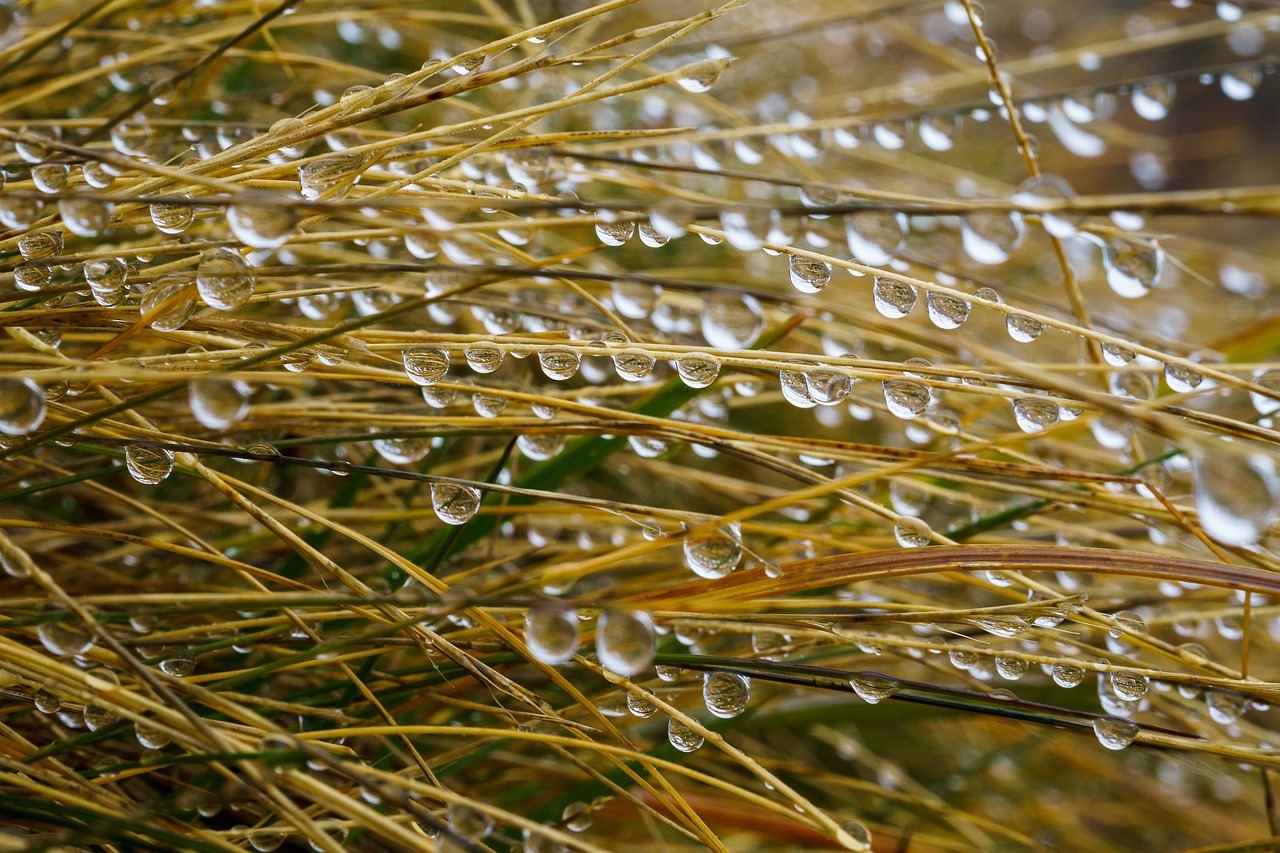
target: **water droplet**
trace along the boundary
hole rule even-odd
[[[201,299],[212,308],[225,311],[235,310],[245,304],[254,293],[255,277],[249,266],[240,253],[226,247],[219,247],[202,253],[196,276],[197,289]]]
[[[626,381],[634,382],[643,380],[651,374],[655,365],[655,359],[644,350],[628,349],[615,354],[612,358],[616,370],[620,378]]]
[[[494,824],[493,819],[490,815],[464,803],[455,802],[449,804],[447,808],[447,817],[450,829],[460,837],[473,841],[477,841],[486,837],[492,832]]]
[[[1104,360],[1109,364],[1119,367],[1123,367],[1133,361],[1136,357],[1136,353],[1122,346],[1107,343],[1103,343],[1101,347]]]
[[[67,164],[57,163],[46,163],[33,166],[31,170],[31,178],[37,190],[47,194],[56,194],[65,189],[69,176],[70,168]]]
[[[674,748],[684,753],[691,753],[699,749],[705,742],[705,738],[691,727],[685,723],[674,718],[668,720],[668,740]]]
[[[1280,507],[1280,483],[1273,458],[1266,453],[1235,448],[1224,441],[1196,449],[1192,456],[1193,490],[1197,515],[1204,531],[1216,540],[1225,544],[1247,546],[1256,543],[1274,520]]]
[[[699,576],[710,579],[718,579],[726,576],[736,569],[742,557],[743,552],[739,526],[735,523],[721,528],[719,532],[711,535],[686,537],[683,542],[686,566]]]
[[[1028,662],[1022,659],[1003,656],[997,656],[995,660],[995,667],[998,674],[1003,678],[1007,680],[1018,680],[1024,676],[1029,668]]]
[[[166,234],[180,234],[187,230],[195,220],[195,209],[191,204],[179,202],[157,202],[151,204],[149,210],[151,219],[156,228]],[[189,200],[190,196],[182,196]]]
[[[484,343],[479,343],[468,346],[464,351],[464,356],[470,368],[478,373],[486,374],[495,372],[502,364],[505,358],[505,352],[492,344]]]
[[[1065,688],[1073,688],[1084,682],[1085,670],[1078,666],[1060,662],[1052,665],[1050,673],[1052,680],[1059,686]]]
[[[849,374],[828,368],[814,368],[804,373],[807,391],[810,398],[819,405],[828,406],[836,406],[845,400],[851,392],[853,380]]]
[[[1098,740],[1104,747],[1110,750],[1122,750],[1131,744],[1135,739],[1139,731],[1138,725],[1133,721],[1115,717],[1094,718],[1092,725]]]
[[[598,221],[595,226],[596,235],[601,242],[608,246],[621,246],[630,240],[635,231],[635,223],[630,221],[618,222]]]
[[[524,638],[531,654],[542,663],[550,665],[565,663],[573,658],[580,646],[579,621],[576,611],[567,608],[549,605],[531,608],[526,614]]]
[[[698,94],[707,92],[715,85],[728,65],[728,60],[724,58],[711,58],[688,64],[679,70],[680,75],[677,79],[677,85],[688,92]]]
[[[576,375],[580,367],[581,357],[578,352],[572,349],[557,347],[552,347],[539,352],[538,356],[540,365],[546,376],[554,380],[561,381],[567,380]]]
[[[440,520],[450,525],[462,525],[476,516],[481,503],[481,494],[478,489],[470,485],[440,482],[436,482],[431,485],[432,506]]]
[[[544,461],[554,457],[563,449],[566,440],[564,435],[523,433],[517,439],[517,447],[524,456],[535,461]]]
[[[402,354],[405,373],[411,381],[420,386],[428,386],[440,381],[446,374],[450,365],[450,354],[444,349],[426,346],[408,348]],[[500,364],[502,355],[496,348],[489,348],[496,354]]]
[[[769,208],[758,206],[737,206],[724,209],[720,215],[721,227],[727,240],[733,247],[745,252],[754,251],[763,247],[773,226],[773,212]]]
[[[1225,72],[1219,77],[1219,84],[1222,91],[1228,98],[1237,101],[1245,101],[1253,97],[1262,78],[1259,69],[1242,69]]]
[[[188,273],[169,273],[158,278],[147,288],[140,302],[140,313],[149,319],[151,328],[157,331],[170,332],[178,330],[189,320],[196,310],[195,291]]]
[[[190,382],[188,396],[191,413],[201,425],[212,430],[224,430],[243,420],[249,409],[250,386],[239,380],[220,377],[204,377]]]
[[[235,238],[247,246],[257,249],[273,249],[283,245],[293,233],[297,221],[295,211],[283,205],[237,204],[228,207],[226,213],[227,224]]]
[[[1136,84],[1132,93],[1132,105],[1135,112],[1140,117],[1149,121],[1157,121],[1163,119],[1167,116],[1174,99],[1175,91],[1175,83],[1171,80],[1162,80]]]
[[[322,198],[333,200],[345,198],[359,181],[361,172],[367,161],[364,153],[354,152],[345,152],[323,156],[298,166],[298,174],[301,194],[304,199],[315,201]]]
[[[588,803],[579,801],[571,803],[564,808],[561,815],[561,822],[569,831],[577,833],[584,832],[592,826],[592,808]],[[628,701],[632,698],[629,694]]]
[[[988,211],[975,211],[963,217],[961,233],[963,248],[970,258],[981,264],[994,265],[1004,263],[1022,242],[1024,231],[1022,216],[1016,212]]]
[[[20,379],[0,378],[0,433],[14,436],[27,434],[36,430],[44,420],[47,408],[46,399],[42,389],[36,382],[30,379]]]
[[[1243,695],[1235,692],[1216,689],[1209,689],[1205,695],[1206,708],[1211,719],[1222,725],[1232,725],[1238,722],[1246,708],[1246,700]]]
[[[110,203],[91,196],[74,194],[61,196],[58,201],[58,209],[64,225],[68,231],[81,236],[96,236],[106,228],[111,219],[113,208]],[[0,221],[4,221],[3,209],[0,209]],[[20,227],[15,224],[5,221],[11,227]]]
[[[1029,343],[1037,339],[1043,332],[1044,326],[1040,321],[1033,318],[1020,316],[1009,313],[1006,317],[1006,328],[1009,335],[1014,341],[1021,343]]]
[[[1187,393],[1200,386],[1204,378],[1198,371],[1184,365],[1169,363],[1164,366],[1164,375],[1166,383],[1172,392],[1179,393]]]
[[[53,714],[58,712],[62,706],[61,698],[47,689],[41,688],[34,693],[33,702],[36,709],[45,714]]]
[[[747,678],[737,673],[729,672],[711,672],[704,675],[703,692],[704,701],[709,712],[719,718],[728,719],[738,716],[747,708],[750,696],[750,686]]]
[[[1085,216],[1083,212],[1061,209],[1061,205],[1073,203],[1076,198],[1075,192],[1063,178],[1055,175],[1042,174],[1028,179],[1022,183],[1012,198],[1013,203],[1040,214],[1042,225],[1047,233],[1061,239],[1069,238],[1076,233]]]
[[[886,404],[891,414],[901,419],[908,420],[922,416],[927,410],[931,400],[930,390],[922,384],[906,380],[890,380],[883,383],[883,391]]]
[[[912,311],[917,301],[917,288],[912,285],[882,276],[876,276],[873,288],[873,298],[875,307],[880,314],[891,319],[903,318]]]
[[[859,697],[869,704],[876,704],[888,698],[898,692],[901,686],[898,682],[872,673],[855,675],[850,681],[853,690]]]
[[[605,610],[600,615],[597,631],[597,653],[601,666],[618,675],[628,677],[641,673],[651,665],[655,649],[656,634],[653,621],[647,612],[635,611]]]
[[[968,319],[972,305],[964,299],[936,292],[931,291],[927,293],[927,306],[929,319],[938,327],[947,330],[956,329]]]
[[[793,286],[802,293],[812,294],[821,291],[830,282],[832,269],[831,265],[821,261],[803,257],[791,255],[789,259],[790,279]]]
[[[654,310],[661,291],[659,286],[627,278],[618,278],[611,285],[614,308],[623,316],[632,319],[648,318]]]
[[[712,291],[705,295],[703,308],[700,316],[702,333],[708,345],[718,349],[731,350],[745,348],[756,340],[764,328],[763,311],[758,301],[753,296],[727,291]]]
[[[779,370],[780,389],[786,401],[795,407],[804,409],[816,407],[817,403],[810,394],[805,372],[801,370]]]
[[[47,231],[24,235],[19,239],[18,246],[20,254],[24,260],[37,260],[58,255],[63,251],[64,239],[61,231]]]
[[[871,849],[872,841],[872,837],[868,828],[862,823],[858,821],[846,821],[839,826],[850,838],[867,850]]]
[[[658,708],[648,697],[654,692],[645,688],[640,691],[628,693],[627,698],[628,709],[632,715],[641,718],[648,718],[656,714]]]
[[[77,616],[68,613],[61,621],[43,622],[37,626],[37,635],[43,645],[51,654],[60,656],[83,655],[89,652],[95,645],[94,639],[86,626],[82,624]]]
[[[260,853],[269,853],[278,849],[288,837],[288,833],[282,831],[269,829],[255,829],[249,839],[250,846]]]
[[[129,445],[125,452],[127,470],[134,480],[144,485],[155,485],[167,478],[172,471],[174,460],[174,452],[163,448],[151,448],[138,445]]]
[[[859,261],[870,266],[884,266],[899,255],[904,249],[909,228],[907,216],[900,212],[884,210],[866,210],[851,213],[845,216],[846,236],[851,255]]]
[[[1018,398],[1012,402],[1013,410],[1017,425],[1023,432],[1032,433],[1040,431],[1056,425],[1060,419],[1060,409],[1059,404],[1041,397]]]
[[[1164,252],[1155,244],[1116,238],[1106,240],[1103,256],[1108,284],[1117,295],[1127,298],[1138,298],[1145,295],[1157,284],[1164,266]]]
[[[85,726],[91,731],[99,731],[115,723],[119,718],[115,712],[108,708],[94,703],[85,704],[83,715]]]
[[[894,537],[901,548],[914,548],[927,546],[932,542],[929,526],[919,519],[906,517],[894,526]]]
[[[1149,677],[1140,674],[1112,673],[1109,676],[1110,688],[1118,698],[1127,702],[1136,702],[1141,700],[1148,691],[1150,683]]]
[[[718,378],[720,371],[720,364],[718,360],[709,354],[701,353],[690,353],[681,356],[676,363],[677,372],[681,380],[691,388],[704,388],[710,386]]]
[[[412,437],[388,437],[374,440],[373,447],[380,457],[392,464],[411,464],[424,458],[430,451],[432,444],[431,439]]]
[[[922,143],[932,151],[941,152],[950,150],[954,145],[954,140],[957,128],[957,120],[956,116],[938,115],[927,115],[921,118],[918,129]]]
[[[187,677],[194,673],[197,661],[195,655],[185,650],[180,652],[166,656],[159,663],[160,670],[166,674],[175,677]]]
[[[967,671],[977,665],[980,660],[979,656],[975,653],[966,649],[954,649],[948,652],[948,659],[952,666],[963,671]]]

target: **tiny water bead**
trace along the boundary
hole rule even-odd
[[[901,686],[897,681],[872,673],[854,675],[850,680],[850,684],[855,693],[864,701],[870,704],[876,704],[892,696],[900,690]]]
[[[907,316],[915,307],[918,296],[917,288],[913,285],[883,276],[877,276],[874,281],[873,290],[873,299],[876,310],[882,315],[891,319],[897,319]]]
[[[505,359],[505,352],[492,344],[478,343],[468,346],[464,351],[464,356],[469,367],[477,373],[488,374],[497,371]]]
[[[433,509],[440,520],[451,525],[462,525],[475,517],[479,510],[482,498],[480,491],[471,485],[443,482],[433,482],[431,486],[431,497]]]
[[[706,388],[715,382],[719,375],[721,367],[720,363],[714,356],[704,353],[689,353],[678,358],[676,362],[676,369],[679,377],[684,384],[692,388]]]
[[[197,289],[200,297],[207,305],[218,310],[231,311],[243,306],[253,295],[255,287],[255,275],[240,253],[226,247],[219,247],[202,253],[196,276]]]
[[[831,279],[832,269],[831,265],[825,262],[796,255],[790,255],[789,260],[790,280],[793,286],[802,293],[812,294],[820,291],[828,285]]]
[[[656,632],[651,616],[645,611],[615,610],[605,610],[600,614],[597,630],[596,649],[601,666],[617,675],[629,677],[640,674],[651,666],[655,652]]]
[[[573,609],[551,605],[543,605],[531,609],[526,613],[524,637],[527,646],[535,658],[545,664],[552,665],[564,663],[572,659],[579,649],[580,644],[579,621],[577,613]]]
[[[1110,750],[1121,750],[1129,746],[1136,738],[1140,730],[1138,724],[1130,720],[1114,717],[1099,717],[1092,721],[1093,730],[1100,744]]]
[[[46,399],[42,388],[32,379],[0,378],[0,433],[13,436],[25,435],[37,430],[44,420],[47,409]]]
[[[420,386],[428,386],[434,384],[444,378],[450,366],[450,357],[448,352],[442,348],[426,346],[407,348],[402,354],[404,370],[410,380]],[[499,353],[499,362],[502,354],[495,347],[494,351]]]
[[[126,448],[125,458],[128,472],[135,481],[147,485],[155,485],[166,479],[172,471],[174,462],[174,452],[164,448],[153,448],[140,445],[131,445]]]
[[[1164,252],[1155,243],[1115,238],[1111,238],[1104,243],[1103,260],[1108,284],[1117,295],[1127,298],[1139,298],[1146,295],[1159,281],[1164,265]]]
[[[971,303],[961,298],[929,290],[926,297],[929,320],[939,328],[947,330],[957,329],[968,319],[971,309]]]
[[[172,235],[184,233],[194,222],[196,215],[194,206],[184,201],[177,202],[156,202],[151,204],[149,208],[150,218],[157,229],[163,233]],[[191,197],[185,196],[188,202]]]
[[[742,559],[743,551],[739,526],[735,523],[711,535],[686,537],[683,544],[686,566],[697,575],[709,579],[718,579],[726,576],[735,570]]]
[[[924,385],[908,380],[890,380],[883,383],[883,392],[887,408],[896,417],[906,420],[915,419],[925,414],[931,401],[930,390]]]
[[[1085,675],[1085,670],[1081,667],[1071,664],[1059,662],[1052,665],[1050,673],[1052,679],[1058,686],[1066,688],[1074,688],[1083,682]]]
[[[1012,404],[1016,423],[1023,432],[1034,433],[1050,428],[1059,422],[1061,414],[1060,406],[1055,402],[1041,397],[1017,398]]]
[[[559,381],[565,381],[576,375],[581,363],[581,356],[576,350],[560,347],[552,347],[539,352],[538,357],[539,363],[544,373],[548,378]]]
[[[691,753],[696,751],[704,745],[706,738],[686,723],[671,717],[668,722],[668,740],[673,747],[682,753]]]
[[[738,673],[718,671],[705,673],[703,684],[703,699],[708,711],[713,715],[725,719],[730,719],[742,713],[750,702],[750,684],[746,677]]]

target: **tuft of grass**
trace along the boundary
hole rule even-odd
[[[0,1],[0,794],[0,850],[328,851],[1275,850],[1280,614],[1280,328],[1276,244],[1279,15],[1264,2],[1008,3],[814,0],[404,3]]]

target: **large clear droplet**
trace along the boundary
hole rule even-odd
[[[166,479],[172,471],[174,460],[174,451],[162,448],[152,448],[131,444],[126,450],[126,466],[129,473],[135,481],[148,485],[155,485]]]
[[[214,430],[224,430],[243,420],[249,409],[250,387],[240,380],[220,377],[205,377],[191,382],[189,389],[189,404],[192,414],[204,427]]]
[[[1115,717],[1103,717],[1093,719],[1092,725],[1098,740],[1104,747],[1110,750],[1122,750],[1131,744],[1135,739],[1139,731],[1138,725],[1133,721]]]
[[[151,328],[163,332],[171,332],[180,329],[194,313],[197,307],[194,290],[191,279],[187,273],[171,273],[162,276],[151,284],[144,294],[140,303],[140,312],[149,319]]]
[[[929,319],[937,327],[948,330],[959,328],[968,318],[971,310],[971,303],[961,298],[932,291],[928,291],[926,299]]]
[[[1053,426],[1059,422],[1061,413],[1059,405],[1053,401],[1039,397],[1015,399],[1012,405],[1016,422],[1018,426],[1023,432],[1030,433],[1038,432]]]
[[[301,195],[308,200],[316,200],[323,197],[332,201],[346,197],[359,179],[361,171],[366,162],[365,154],[357,152],[344,152],[321,157],[298,166],[299,183]]]
[[[447,351],[438,347],[420,346],[407,349],[403,352],[403,363],[405,372],[409,379],[419,386],[431,385],[442,379],[446,374],[450,365],[450,357]],[[495,347],[494,352],[498,352],[500,362],[501,354]]]
[[[17,379],[1,378],[0,383],[0,432],[9,435],[25,435],[37,429],[43,421],[47,410],[46,398],[40,386],[32,379]]]
[[[153,223],[158,230],[166,234],[180,234],[187,230],[195,220],[195,210],[192,204],[181,202],[157,202],[150,205],[149,212]],[[183,197],[189,199],[189,195]]]
[[[1140,117],[1149,121],[1157,121],[1167,117],[1175,96],[1175,83],[1171,80],[1145,82],[1135,85],[1132,94],[1132,105],[1134,110]]]
[[[831,280],[832,266],[822,261],[793,255],[789,259],[790,280],[793,286],[802,293],[812,294],[821,291]]]
[[[1085,218],[1083,212],[1061,209],[1065,205],[1075,202],[1076,194],[1069,184],[1060,176],[1043,174],[1028,179],[1021,184],[1012,199],[1015,204],[1040,214],[1042,226],[1050,235],[1063,239],[1073,236]]]
[[[92,635],[77,617],[68,614],[62,621],[45,622],[37,625],[37,635],[44,647],[52,654],[62,656],[83,655],[89,652],[95,645]]]
[[[704,675],[703,692],[704,702],[709,712],[715,716],[725,719],[736,717],[744,711],[749,703],[750,695],[750,686],[747,678],[737,673],[729,672],[711,672]]]
[[[602,243],[608,246],[621,246],[630,240],[635,231],[635,223],[629,221],[619,222],[599,221],[595,227],[596,234]]]
[[[703,353],[690,353],[679,357],[676,363],[677,374],[686,385],[693,388],[704,388],[709,386],[718,378],[721,366],[719,361],[711,355]]]
[[[859,674],[850,679],[851,686],[856,694],[866,702],[870,704],[876,704],[898,692],[901,685],[896,681],[874,674]]]
[[[455,833],[463,838],[473,841],[477,841],[486,837],[492,832],[494,823],[493,818],[486,813],[464,803],[454,802],[447,807],[447,817],[450,829]]]
[[[875,307],[880,314],[891,319],[903,318],[913,310],[917,302],[918,292],[915,286],[882,276],[876,276],[873,287],[873,298]]]
[[[697,575],[710,579],[722,578],[734,571],[741,560],[743,552],[738,524],[734,523],[723,528],[715,534],[703,536],[692,536],[684,538],[684,550],[686,566]]]
[[[226,214],[227,223],[234,237],[247,246],[257,249],[274,249],[284,244],[293,233],[296,222],[296,214],[289,208],[283,205],[237,204],[228,207]]]
[[[931,398],[929,389],[922,384],[906,380],[890,380],[883,383],[883,391],[887,407],[893,416],[906,420],[920,417],[927,411]]]
[[[987,265],[997,265],[1005,262],[1021,243],[1024,235],[1024,227],[1021,215],[1016,212],[988,211],[976,211],[964,216],[961,230],[962,244],[965,251],[974,261]]]
[[[685,723],[674,718],[670,718],[668,724],[668,740],[674,748],[683,753],[692,753],[701,747],[705,742],[705,738],[691,727]]]
[[[702,332],[707,344],[715,348],[729,350],[745,348],[756,340],[764,328],[763,311],[758,301],[750,295],[724,291],[713,291],[706,294],[700,319]]]
[[[601,613],[597,629],[597,652],[600,665],[617,675],[628,677],[641,673],[651,665],[655,650],[656,633],[652,619],[646,611],[636,611],[606,610]]]
[[[470,368],[476,372],[486,374],[495,372],[502,364],[505,358],[505,352],[492,344],[484,343],[478,343],[467,347],[464,351],[464,356]]]
[[[872,266],[883,266],[898,256],[904,249],[908,231],[908,218],[901,212],[882,210],[868,210],[850,213],[845,218],[847,242],[852,256],[862,263]]]
[[[1033,318],[1009,314],[1006,318],[1006,329],[1010,337],[1015,341],[1021,343],[1029,343],[1034,341],[1043,333],[1044,327],[1042,322]]]
[[[481,503],[481,494],[478,489],[469,485],[443,482],[436,482],[431,485],[432,504],[436,514],[443,522],[453,525],[462,525],[476,516]]]
[[[526,613],[524,637],[526,645],[537,660],[549,665],[561,664],[571,660],[580,647],[579,619],[575,610],[553,605],[533,607]]]
[[[1274,521],[1280,508],[1280,484],[1274,459],[1265,452],[1234,447],[1224,441],[1196,449],[1192,456],[1192,467],[1195,504],[1200,525],[1209,536],[1224,544],[1246,546],[1255,544]]]
[[[1058,686],[1066,688],[1074,688],[1083,682],[1086,670],[1076,665],[1064,663],[1056,663],[1051,666],[1050,674],[1052,679]]]
[[[628,349],[620,352],[613,356],[612,360],[619,377],[626,381],[635,382],[645,380],[652,372],[655,365],[655,359],[645,351],[636,349]]]
[[[1158,283],[1164,264],[1164,252],[1156,244],[1113,238],[1105,242],[1103,257],[1108,283],[1116,294],[1126,298],[1138,298],[1145,295]]]
[[[226,247],[219,247],[202,253],[197,271],[196,282],[199,295],[206,304],[215,309],[227,311],[234,310],[244,305],[254,293],[255,277],[251,269],[240,253]]]
[[[578,373],[581,361],[581,356],[576,350],[560,347],[554,347],[540,351],[538,355],[540,366],[548,378],[559,381],[568,380]]]

